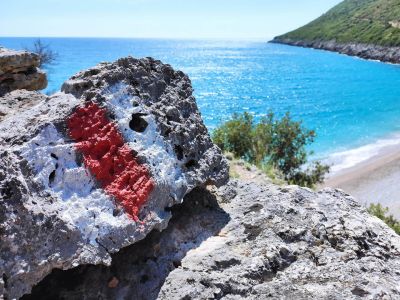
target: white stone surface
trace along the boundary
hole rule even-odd
[[[106,95],[108,108],[114,113],[117,119],[117,125],[125,140],[132,149],[145,156],[152,176],[158,185],[162,185],[169,186],[173,188],[172,192],[175,200],[183,196],[179,193],[186,186],[186,180],[181,168],[181,164],[177,158],[175,153],[170,144],[166,142],[159,132],[157,126],[154,116],[147,112],[145,105],[143,105],[140,98],[129,96],[126,91],[127,86],[123,84],[118,84],[109,89]],[[147,115],[142,117],[147,121],[148,125],[144,132],[135,132],[128,126],[133,113],[146,113]],[[140,105],[134,107],[134,102]]]
[[[97,186],[94,178],[84,166],[78,166],[76,158],[76,152],[74,147],[74,143],[67,143],[62,136],[57,130],[53,124],[47,126],[34,138],[21,147],[21,154],[28,162],[35,173],[34,180],[45,187],[45,190],[49,191],[55,199],[58,199],[61,207],[62,217],[66,222],[71,224],[79,229],[84,237],[92,244],[96,243],[96,238],[100,235],[106,234],[114,227],[121,227],[133,222],[125,213],[114,217],[113,212],[115,207],[113,199],[105,193],[103,189]]]

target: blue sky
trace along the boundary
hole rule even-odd
[[[236,39],[266,39],[301,26],[322,14],[341,0],[61,0],[6,0],[1,4],[0,36],[29,36],[42,37],[53,36],[94,37],[135,37],[158,38],[213,38]]]

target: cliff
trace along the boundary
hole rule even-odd
[[[400,297],[400,237],[378,219],[369,215],[353,198],[340,191],[328,189],[318,193],[294,186],[278,186],[264,180],[232,181],[228,182],[228,165],[220,150],[212,142],[198,110],[189,78],[183,73],[153,58],[135,59],[128,56],[111,63],[103,63],[75,75],[63,85],[62,91],[52,96],[29,91],[17,90],[0,97],[0,103],[9,103],[0,123],[0,234],[0,298],[49,299],[256,299],[264,298],[287,299],[376,299]]]
[[[46,74],[38,68],[40,64],[40,57],[36,54],[25,51],[16,51],[0,47],[0,96],[8,92],[19,89],[24,89],[32,91],[35,90],[40,90],[46,88],[47,82]]]
[[[274,38],[272,42],[327,50],[368,59],[371,59],[394,63],[400,63],[400,28],[399,24],[400,16],[400,0],[345,0],[320,17],[306,25],[298,29]]]

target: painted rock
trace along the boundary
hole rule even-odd
[[[0,204],[0,294],[5,298],[17,298],[29,292],[34,285],[55,268],[67,269],[84,264],[111,264],[111,254],[142,239],[153,229],[161,230],[165,228],[171,216],[170,207],[181,202],[186,194],[196,187],[211,184],[219,186],[225,183],[228,177],[228,166],[219,149],[213,144],[203,123],[194,98],[189,78],[182,72],[173,70],[170,66],[149,58],[139,60],[129,57],[110,63],[103,63],[91,69],[79,73],[63,84],[62,91],[50,97],[31,92],[35,99],[35,105],[21,108],[14,112],[9,109],[0,124],[0,189],[1,193]],[[18,91],[6,96],[18,97]],[[24,98],[29,99],[29,92],[24,91]]]

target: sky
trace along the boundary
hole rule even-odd
[[[14,0],[1,0],[0,36],[35,37],[123,37],[200,39],[204,38],[227,39],[267,39],[294,29],[313,20],[342,0]]]

